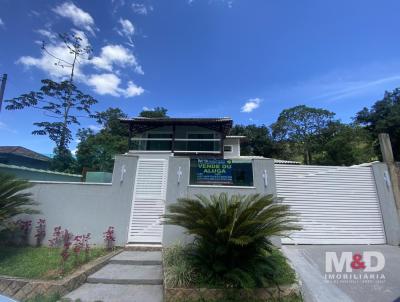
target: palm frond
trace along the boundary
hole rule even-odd
[[[25,191],[33,186],[32,184],[24,180],[18,179],[11,175],[4,174],[0,173],[0,228],[4,228],[9,222],[12,218],[18,215],[23,214],[37,214],[40,212],[32,208],[32,206],[36,206],[38,203],[32,200],[32,194]]]

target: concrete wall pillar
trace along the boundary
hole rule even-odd
[[[392,186],[393,194],[398,214],[400,218],[400,183],[398,171],[398,168],[394,160],[394,158],[390,139],[389,134],[385,133],[380,133],[378,136],[380,145],[381,153],[382,153],[383,161],[387,164],[388,172],[389,173]]]
[[[384,163],[372,163],[372,168],[375,180],[377,192],[380,204],[383,221],[385,232],[387,244],[398,246],[400,243],[400,223],[393,192],[393,187],[391,182],[387,165]]]

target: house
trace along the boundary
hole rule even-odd
[[[204,157],[225,158],[225,153],[230,157],[235,156],[240,156],[240,148],[239,141],[241,137],[229,137],[228,134],[232,126],[232,119],[227,118],[153,118],[137,117],[132,119],[121,119],[121,122],[129,125],[130,141],[129,150],[136,153],[149,152],[168,152],[175,156]]]
[[[50,166],[51,158],[48,157],[26,148],[19,146],[0,146],[0,164],[19,166],[30,168],[47,170]]]
[[[111,183],[36,182],[31,191],[35,199],[40,202],[39,208],[50,229],[60,225],[77,235],[89,231],[95,244],[103,243],[103,232],[110,226],[114,226],[117,245],[168,246],[178,242],[185,243],[191,240],[180,227],[162,224],[162,215],[180,198],[193,198],[200,194],[208,196],[221,193],[230,195],[271,194],[276,197],[282,197],[278,201],[288,205],[299,217],[299,223],[304,229],[293,234],[291,239],[283,238],[282,242],[292,244],[381,244],[386,243],[396,245],[400,244],[400,223],[397,216],[393,194],[387,180],[387,167],[382,162],[349,167],[335,166],[305,166],[298,163],[254,156],[240,156],[240,141],[245,138],[241,136],[228,136],[233,123],[230,118],[138,118],[120,119],[129,129],[129,151],[125,154],[116,156]],[[278,245],[281,241],[275,238]]]

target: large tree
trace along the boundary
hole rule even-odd
[[[80,141],[78,145],[76,154],[79,173],[85,168],[90,170],[101,171],[107,171],[111,172],[113,168],[114,156],[128,151],[128,129],[125,124],[121,124],[119,120],[121,118],[125,118],[128,116],[118,108],[109,108],[103,112],[96,113],[96,120],[101,129],[97,134],[91,128],[80,129],[78,132],[78,137]]]
[[[304,105],[299,105],[282,111],[279,116],[277,121],[271,126],[273,131],[273,137],[279,142],[288,142],[295,148],[299,149],[303,155],[304,163],[307,164],[312,164],[312,154],[316,145],[318,145],[321,134],[333,121],[335,113],[329,111],[324,109],[308,107]]]
[[[396,160],[400,161],[400,87],[390,92],[386,92],[382,100],[376,102],[370,109],[366,108],[357,113],[355,120],[366,128],[375,138],[375,146],[378,147],[377,140],[378,133],[389,133],[394,154]],[[376,148],[376,152],[379,156],[379,148]]]
[[[98,102],[91,96],[80,91],[74,83],[74,79],[76,67],[80,60],[89,59],[91,52],[90,46],[83,44],[83,38],[75,34],[61,34],[60,37],[65,45],[65,50],[69,55],[70,61],[64,58],[60,58],[49,52],[45,44],[42,45],[42,50],[55,59],[55,65],[70,69],[68,79],[58,82],[48,79],[41,80],[42,86],[39,91],[31,91],[9,100],[4,101],[7,103],[6,109],[11,110],[18,110],[28,108],[33,108],[42,111],[47,118],[45,121],[38,121],[33,124],[38,128],[31,133],[37,135],[47,135],[55,144],[55,166],[57,170],[65,170],[67,167],[62,163],[68,161],[72,158],[68,147],[72,137],[71,125],[79,125],[82,117],[91,117],[91,106]]]

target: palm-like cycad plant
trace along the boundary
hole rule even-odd
[[[198,272],[204,277],[206,282],[229,287],[249,287],[262,286],[269,282],[273,282],[275,266],[274,258],[270,256],[273,246],[270,236],[286,236],[289,231],[301,229],[295,225],[296,219],[290,214],[288,206],[282,204],[274,203],[272,195],[264,196],[257,194],[246,196],[233,195],[229,198],[227,194],[223,193],[209,198],[198,194],[196,199],[180,199],[168,208],[169,213],[165,215],[165,223],[185,227],[187,233],[193,235],[195,239],[190,254],[190,259]]]
[[[6,227],[12,218],[20,214],[35,214],[40,212],[29,207],[38,204],[32,200],[31,196],[32,194],[28,192],[20,192],[31,187],[33,185],[28,182],[24,180],[18,179],[13,176],[5,174],[0,174],[0,230]]]

